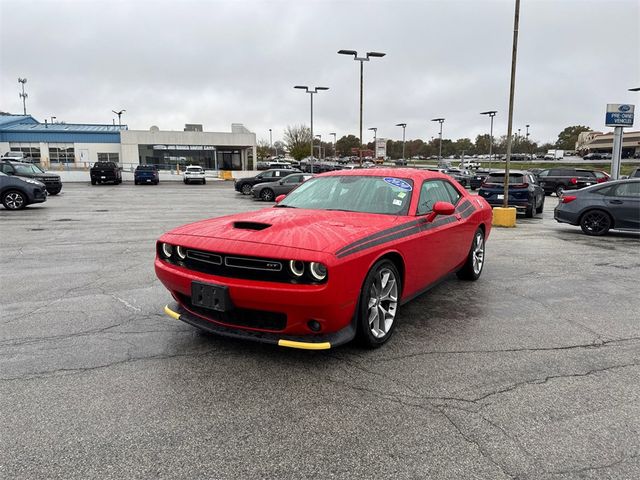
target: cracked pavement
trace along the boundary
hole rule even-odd
[[[370,351],[351,345],[324,352],[295,351],[206,335],[161,313],[170,296],[155,278],[153,263],[155,239],[166,230],[191,221],[268,206],[234,193],[231,183],[217,182],[207,185],[111,186],[65,185],[61,195],[19,212],[0,211],[0,477],[13,479],[166,478],[276,478],[621,479],[640,478],[640,236],[615,232],[604,238],[586,237],[578,228],[555,223],[552,210],[557,198],[547,197],[543,217],[519,220],[517,229],[494,229],[487,245],[487,262],[481,279],[474,283],[459,282],[454,276],[402,308],[393,340],[381,349]]]

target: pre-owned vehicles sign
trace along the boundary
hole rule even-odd
[[[634,105],[626,104],[607,104],[606,119],[605,124],[607,126],[618,127],[616,126],[625,127],[629,127],[633,126],[634,120]]]

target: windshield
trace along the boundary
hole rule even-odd
[[[318,177],[310,179],[294,190],[276,206],[324,210],[332,210],[399,215],[407,215],[413,188],[413,180],[393,177],[351,176],[340,176]]]
[[[31,165],[14,165],[15,170],[19,174],[40,174],[45,172],[35,165],[29,164]]]

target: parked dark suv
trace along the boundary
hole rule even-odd
[[[43,183],[46,187],[48,194],[53,195],[57,195],[62,190],[62,183],[59,175],[45,172],[42,168],[35,164],[9,160],[0,160],[0,170],[7,175],[33,179]]]
[[[23,208],[30,204],[45,202],[47,199],[47,192],[44,184],[30,178],[23,178],[15,176],[10,176],[0,172],[0,201],[7,210],[18,210]]]
[[[531,218],[537,213],[542,213],[544,206],[545,195],[533,173],[513,170],[509,174],[508,206],[514,207],[519,210],[524,210],[526,217]],[[483,197],[493,207],[499,207],[503,205],[504,191],[505,171],[497,171],[489,174],[480,188],[478,195]]]
[[[157,167],[154,165],[138,165],[135,170],[134,175],[134,184],[136,185],[144,183],[150,183],[154,185],[158,185],[159,181],[159,173]]]
[[[570,168],[551,168],[537,173],[538,180],[546,195],[554,193],[559,197],[566,190],[576,190],[598,183],[598,179],[594,170]]]
[[[279,168],[277,169],[273,169],[267,170],[253,177],[238,179],[234,179],[234,184],[235,190],[244,194],[245,195],[251,195],[251,191],[253,186],[259,183],[274,182],[279,180],[284,177],[293,173],[301,173],[300,170],[288,168],[284,169]]]

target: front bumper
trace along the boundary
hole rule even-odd
[[[252,341],[285,347],[312,350],[324,350],[347,343],[355,337],[356,328],[353,322],[346,327],[337,332],[323,335],[310,335],[298,336],[276,333],[247,330],[234,328],[208,321],[175,302],[164,307],[164,312],[171,317],[184,322],[213,334],[227,337]]]

